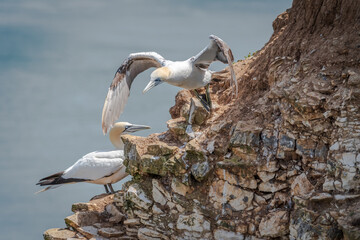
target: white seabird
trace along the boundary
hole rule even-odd
[[[119,150],[106,152],[92,152],[84,156],[73,165],[64,171],[57,173],[41,179],[39,181],[36,185],[47,186],[47,187],[39,191],[40,192],[56,188],[62,185],[80,182],[85,182],[104,185],[106,192],[109,193],[108,186],[113,194],[114,192],[111,184],[115,183],[126,177],[129,174],[125,172],[126,168],[123,164],[124,157],[124,153],[123,151],[124,145],[120,137],[122,134],[135,132],[140,130],[149,129],[150,127],[142,125],[136,125],[125,122],[119,122],[113,125],[115,126],[110,130],[109,137],[111,142]]]
[[[208,70],[209,65],[214,61],[220,61],[229,65],[232,81],[231,83],[235,85],[235,90],[236,96],[238,91],[236,76],[232,66],[234,59],[230,48],[223,40],[216,36],[210,35],[210,41],[209,45],[196,55],[184,61],[172,61],[164,59],[162,56],[155,52],[149,52],[131,53],[118,69],[110,86],[104,105],[102,115],[102,127],[104,135],[107,131],[119,117],[123,111],[129,95],[132,82],[138,74],[152,67],[158,68],[152,72],[150,81],[143,91],[143,94],[152,88],[164,82],[183,88],[195,91],[196,96],[200,99],[203,104],[209,111],[211,104],[208,86],[212,78],[213,71]],[[196,89],[206,86],[206,102],[201,98]]]

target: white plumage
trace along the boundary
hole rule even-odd
[[[123,164],[124,156],[123,150],[116,150],[118,151],[100,152],[93,152],[88,154],[84,156],[80,159],[73,165],[64,171],[62,177],[66,179],[76,178],[79,179],[87,179],[87,180],[97,184],[104,184],[102,180],[105,176],[111,176],[122,168],[125,168]],[[108,183],[114,183],[122,179],[112,178]]]
[[[108,191],[108,186],[113,193],[114,191],[111,184],[115,183],[126,177],[129,173],[126,173],[126,168],[123,164],[124,158],[123,144],[121,140],[120,135],[150,128],[151,127],[140,125],[136,125],[124,122],[120,122],[115,124],[113,128],[110,131],[109,137],[114,146],[120,150],[104,152],[92,152],[87,154],[77,161],[73,165],[62,172],[56,173],[40,180],[36,185],[47,186],[47,187],[39,191],[40,192],[56,188],[62,185],[80,182],[85,182],[104,185],[107,193]]]
[[[232,65],[234,59],[230,48],[224,41],[216,36],[210,35],[210,44],[195,56],[183,61],[173,61],[167,60],[157,53],[153,52],[143,52],[130,54],[128,58],[124,61],[117,71],[111,84],[104,104],[102,115],[102,127],[104,134],[112,127],[113,123],[117,120],[124,109],[130,92],[131,84],[138,74],[152,67],[158,68],[152,72],[150,81],[143,91],[144,93],[163,82],[166,82],[172,85],[187,89],[197,89],[208,85],[212,78],[212,71],[208,70],[209,65],[214,61],[220,61],[229,65],[232,80],[230,84],[234,85],[236,95],[238,90],[236,77]],[[210,97],[207,90],[207,97],[210,102]],[[211,102],[207,103],[202,103],[209,104],[211,109]]]

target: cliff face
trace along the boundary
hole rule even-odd
[[[360,1],[321,0],[307,1],[295,0],[291,9],[278,16],[273,23],[274,33],[266,46],[252,57],[234,64],[240,88],[239,99],[232,99],[228,82],[229,74],[226,70],[216,75],[211,87],[214,108],[210,115],[187,90],[180,91],[176,98],[176,105],[169,110],[173,119],[168,121],[168,132],[152,135],[147,138],[124,136],[127,170],[135,179],[125,184],[124,190],[116,194],[72,206],[75,214],[67,218],[66,224],[82,235],[66,230],[49,230],[44,235],[49,239],[61,239],[61,231],[74,237],[98,237],[124,239],[267,239],[275,238],[294,239],[360,239],[360,43]]]

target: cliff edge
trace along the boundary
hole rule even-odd
[[[147,137],[124,136],[127,171],[133,176],[133,180],[124,184],[124,189],[113,195],[98,196],[88,203],[79,203],[72,205],[74,214],[65,219],[68,229],[50,229],[44,233],[45,239],[236,239],[360,239],[360,2],[356,0],[316,0],[310,1],[294,0],[292,8],[279,15],[273,23],[274,32],[267,44],[253,56],[234,63],[240,91],[236,100],[231,94],[227,69],[215,75],[211,85],[213,111],[209,114],[189,91],[183,90],[178,93],[175,106],[170,109],[172,119],[167,122],[169,131]]]

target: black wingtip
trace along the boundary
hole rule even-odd
[[[43,178],[39,180],[39,184],[42,180],[43,181],[56,178],[61,177],[64,173],[64,171],[60,172],[59,172]]]

